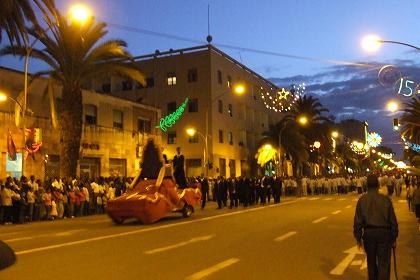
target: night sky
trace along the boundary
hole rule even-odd
[[[97,19],[108,22],[176,36],[191,40],[177,40],[166,37],[126,31],[110,26],[108,38],[120,38],[128,43],[130,51],[134,56],[153,52],[157,49],[164,50],[188,47],[204,43],[207,35],[207,7],[210,3],[210,31],[215,45],[225,44],[289,55],[314,58],[319,60],[293,59],[278,55],[268,55],[256,52],[249,52],[219,47],[224,51],[263,76],[282,86],[288,86],[293,83],[305,82],[308,86],[307,94],[316,95],[331,112],[337,116],[337,120],[351,118],[368,121],[370,130],[379,132],[384,138],[384,144],[389,145],[398,142],[398,137],[392,131],[392,116],[384,110],[386,101],[393,98],[405,101],[396,95],[392,88],[386,88],[380,85],[377,80],[378,69],[381,65],[394,64],[403,75],[412,77],[420,84],[420,72],[418,68],[420,54],[407,47],[386,44],[376,54],[367,54],[360,46],[360,39],[367,34],[374,33],[386,40],[394,40],[420,46],[418,30],[420,23],[420,0],[260,0],[125,0],[88,0],[79,2],[90,5]],[[0,65],[22,70],[24,61],[8,58],[0,58]],[[359,67],[328,63],[327,60],[368,63],[372,67]],[[61,10],[65,12],[73,0],[56,0]],[[43,68],[41,64],[32,63],[31,68],[32,72]]]

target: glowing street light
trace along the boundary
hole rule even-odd
[[[7,95],[4,93],[0,91],[0,102],[8,100],[7,99]]]
[[[362,47],[365,51],[373,53],[374,52],[378,51],[381,46],[382,42],[382,41],[378,35],[373,34],[369,34],[362,39],[361,44]]]
[[[272,145],[268,144],[267,143],[264,147],[264,149],[268,150],[272,149]]]
[[[339,133],[337,131],[333,131],[331,134],[332,137],[334,138],[338,138]]]
[[[313,145],[316,149],[319,149],[321,147],[321,143],[319,141],[315,141]]]
[[[75,4],[70,8],[69,13],[70,18],[82,24],[86,23],[92,17],[92,13],[90,9],[85,5],[81,4]]]
[[[306,125],[308,122],[308,121],[307,117],[303,116],[301,116],[298,118],[298,122],[302,125]]]
[[[234,87],[233,92],[238,95],[240,95],[244,94],[246,90],[245,85],[241,84],[238,84],[234,85]]]
[[[392,100],[390,101],[386,104],[386,107],[389,111],[394,113],[395,112],[399,110],[399,105],[396,101]]]
[[[191,135],[191,137],[195,135],[196,131],[194,128],[188,128],[187,130],[186,128],[186,132],[190,137]]]

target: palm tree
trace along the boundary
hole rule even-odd
[[[305,137],[300,133],[296,123],[289,121],[285,118],[284,118],[274,125],[270,125],[269,130],[264,132],[263,135],[264,136],[263,141],[268,141],[272,143],[279,143],[279,137],[281,141],[281,145],[285,152],[292,157],[293,163],[294,174],[298,174],[298,171],[302,169],[304,163],[309,159],[309,155],[306,148],[306,144]]]
[[[409,141],[416,143],[420,143],[420,100],[413,98],[411,102],[405,105],[404,113],[400,120],[403,127],[402,132],[402,136]]]
[[[32,1],[44,15],[48,15],[47,11],[52,11],[54,8],[54,0],[1,0],[0,9],[0,43],[2,40],[2,31],[5,30],[7,34],[10,44],[20,46],[24,45],[28,46],[28,35],[26,27],[27,21],[31,22],[37,30],[41,30],[38,20],[33,9]]]
[[[296,120],[300,116],[305,116],[308,120],[309,123],[331,122],[330,118],[326,117],[321,114],[325,113],[330,111],[327,108],[323,107],[318,98],[314,98],[313,96],[308,96],[304,96],[299,98],[296,102],[291,112],[287,115],[287,119],[291,119]]]
[[[60,175],[67,177],[76,175],[83,121],[82,86],[95,78],[107,75],[122,75],[144,84],[144,77],[130,60],[131,56],[125,49],[126,43],[120,40],[110,40],[98,43],[107,33],[105,23],[97,23],[92,20],[82,25],[68,21],[55,10],[57,23],[46,20],[50,33],[40,32],[34,29],[29,30],[29,34],[36,38],[44,45],[45,49],[33,49],[30,56],[41,60],[49,65],[50,69],[36,74],[47,76],[62,86],[62,101],[59,115],[60,123],[59,127],[61,144],[60,149]],[[2,50],[3,55],[17,53],[25,56],[25,48],[21,47],[8,46]]]

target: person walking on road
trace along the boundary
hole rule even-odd
[[[417,185],[413,193],[413,203],[415,211],[416,216],[418,220],[419,230],[419,234],[420,232],[420,185],[418,182]]]
[[[391,246],[395,248],[396,241],[398,234],[398,225],[393,206],[390,198],[378,193],[379,184],[377,175],[369,175],[367,179],[367,193],[361,196],[357,203],[354,219],[354,236],[360,249],[363,244],[367,256],[368,274],[370,280],[385,280],[390,279]]]

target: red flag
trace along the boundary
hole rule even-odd
[[[9,160],[14,161],[17,159],[16,148],[16,147],[13,141],[12,136],[9,130],[9,133],[7,137],[7,148]]]

